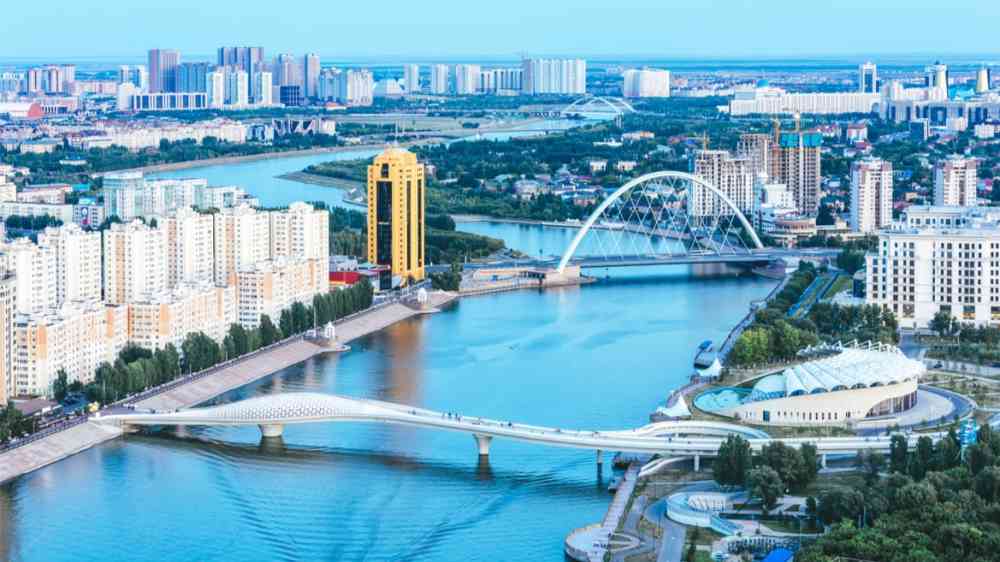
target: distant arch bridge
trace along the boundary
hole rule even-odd
[[[680,171],[657,171],[634,178],[605,197],[583,223],[560,259],[557,269],[561,274],[571,262],[594,267],[630,264],[738,262],[769,261],[773,258],[740,208],[750,208],[749,194],[745,194],[746,200],[738,202],[703,178]]]
[[[621,98],[598,96],[585,96],[575,100],[560,112],[562,116],[581,115],[605,115],[616,116],[627,114],[636,113],[636,109],[628,102]]]

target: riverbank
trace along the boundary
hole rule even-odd
[[[300,172],[291,172],[277,176],[278,179],[338,189],[345,191],[344,203],[361,207],[366,207],[365,195],[363,190],[364,184],[359,181],[331,177],[299,171]]]
[[[314,148],[309,149],[269,152],[248,155],[230,156],[216,158],[157,164],[122,170],[114,170],[113,172],[120,172],[137,171],[146,174],[212,166],[242,163],[263,160],[298,157],[327,153],[331,154],[358,151],[380,150],[385,148],[386,143]],[[423,139],[399,143],[399,146],[408,147],[441,142],[440,139],[432,138]],[[101,176],[112,171],[93,174],[97,176]]]
[[[137,408],[164,409],[188,408],[212,399],[220,395],[270,375],[320,354],[336,350],[302,339],[294,340],[243,360],[238,360],[205,376],[198,377],[135,403]],[[94,423],[85,422],[7,452],[0,454],[0,483],[33,471],[120,436],[121,430]],[[337,343],[346,343],[381,330],[393,324],[445,306],[459,297],[457,293],[436,291],[429,293],[428,309],[395,302],[375,307],[336,322]]]

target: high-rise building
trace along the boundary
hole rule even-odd
[[[548,94],[584,94],[586,90],[586,61],[582,59],[523,59],[522,64],[523,72],[522,93],[527,95]]]
[[[23,314],[32,314],[55,308],[57,300],[57,264],[55,251],[52,247],[36,245],[27,238],[20,238],[0,245],[0,269],[15,273],[16,292],[15,308],[17,312]]]
[[[471,95],[477,93],[479,86],[481,69],[479,65],[467,64],[457,64],[455,67],[455,93],[458,95]]]
[[[850,227],[853,232],[869,234],[889,226],[892,222],[893,174],[891,162],[876,158],[865,158],[853,163],[851,169],[851,178]]]
[[[184,207],[157,221],[166,231],[167,261],[167,286],[172,289],[184,284],[194,284],[211,283],[214,279],[214,219],[211,214],[195,212],[191,207]]]
[[[127,306],[108,306],[96,301],[73,301],[58,309],[32,315],[19,315],[14,319],[15,379],[15,391],[20,395],[51,396],[54,383],[60,370],[65,371],[69,382],[90,383],[100,364],[113,362],[126,343],[127,331]]]
[[[793,195],[798,212],[807,216],[817,215],[821,177],[821,157],[822,135],[814,131],[795,131],[793,132],[778,132],[773,152],[771,181],[785,184]]]
[[[176,69],[180,62],[180,55],[179,51],[170,49],[150,49],[148,53],[149,86],[148,89],[150,93],[172,92],[177,92],[176,85]]]
[[[694,158],[693,173],[718,189],[732,201],[745,215],[749,215],[753,204],[753,191],[754,177],[750,161],[742,158],[734,158],[727,150],[698,150]],[[692,189],[689,214],[700,217],[732,214],[729,207],[714,193],[695,183]]]
[[[991,71],[989,67],[984,65],[977,70],[976,91],[978,93],[984,93],[990,90],[991,84]]]
[[[0,403],[6,405],[8,400],[14,395],[14,357],[15,351],[13,322],[16,311],[16,283],[13,271],[0,266]]]
[[[302,66],[299,60],[291,54],[285,53],[275,57],[272,67],[276,86],[302,86],[302,77],[303,71]]]
[[[937,61],[936,63],[925,68],[925,85],[927,93],[927,99],[933,101],[942,101],[948,99],[949,73],[948,66]]]
[[[934,204],[940,206],[977,206],[977,162],[975,158],[953,155],[945,159],[937,162],[935,166],[934,185]]]
[[[51,248],[55,259],[55,306],[60,307],[69,301],[101,301],[102,275],[101,263],[102,251],[101,233],[94,231],[85,231],[73,223],[60,227],[49,227],[38,235],[38,246]]]
[[[252,77],[258,72],[265,71],[264,60],[264,53],[262,47],[222,47],[218,49],[217,60],[217,65],[223,67],[227,67],[237,70],[241,70],[246,73],[248,77]],[[260,101],[251,94],[249,101],[251,103],[260,103]]]
[[[236,285],[217,286],[209,282],[197,283],[184,283],[169,290],[154,294],[148,294],[129,305],[129,343],[148,349],[161,349],[170,343],[179,349],[188,334],[201,331],[218,342],[222,341],[231,325],[237,321],[237,308]]]
[[[277,325],[281,311],[289,307],[296,302],[311,304],[315,295],[325,292],[328,287],[328,279],[319,274],[320,260],[304,259],[278,258],[279,259],[261,261],[247,267],[242,268],[235,274],[237,290],[238,316],[239,323],[249,330],[259,326],[262,315],[266,315]],[[321,284],[316,281],[322,277]]]
[[[403,85],[407,94],[415,93],[421,91],[420,70],[419,64],[407,64],[403,66],[404,74]]]
[[[911,206],[906,209],[899,228],[881,230],[875,253],[867,255],[866,274],[866,301],[892,311],[903,328],[926,328],[937,313],[943,312],[960,322],[983,326],[994,326],[1000,319],[1000,260],[996,251],[1000,246],[1000,213],[990,207],[963,207]]]
[[[877,65],[869,61],[859,65],[859,93],[879,93],[877,71]]]
[[[205,62],[189,62],[179,64],[176,68],[176,92],[207,92],[207,78],[211,70],[209,63]]]
[[[261,71],[252,76],[253,81],[250,94],[250,98],[252,102],[265,107],[273,105],[273,84],[272,73],[268,71]]]
[[[670,72],[666,70],[648,69],[630,69],[622,72],[623,82],[623,96],[627,98],[670,97]]]
[[[431,66],[430,83],[430,92],[433,94],[441,95],[449,93],[449,66],[445,64],[435,64]]]
[[[237,271],[261,261],[268,260],[270,256],[270,219],[268,213],[259,211],[245,204],[235,208],[225,209],[212,215],[214,219],[214,279],[217,284],[230,284]]]
[[[303,76],[304,94],[306,98],[311,99],[317,97],[318,81],[321,68],[320,59],[317,54],[306,54],[303,59]]]
[[[270,211],[270,259],[284,258],[316,260],[317,264],[314,270],[318,277],[313,283],[318,286],[322,286],[324,280],[328,278],[329,268],[329,212],[324,209],[316,209],[311,205],[301,202],[296,202],[291,204],[286,211]]]
[[[166,230],[161,227],[150,227],[138,220],[129,223],[115,224],[103,232],[104,262],[104,300],[110,304],[126,304],[167,290],[167,274],[168,268]]]
[[[773,145],[773,136],[766,133],[743,133],[740,136],[737,146],[737,157],[749,160],[752,172],[755,178],[764,175],[768,179],[771,175],[771,165]]]
[[[358,106],[364,106],[371,105],[374,97],[375,84],[372,73],[368,69],[342,71],[338,69],[326,68],[321,73],[318,88],[318,98],[327,101],[334,100],[345,105]]]
[[[425,199],[424,186],[424,169],[413,153],[401,148],[392,147],[379,154],[368,167],[367,178],[368,212],[368,261],[374,264],[389,266],[393,276],[398,278],[401,283],[406,283],[411,279],[417,281],[424,279],[424,257],[425,243],[424,220]]]

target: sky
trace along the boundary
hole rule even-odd
[[[42,3],[8,0],[0,11],[0,58],[73,57],[142,57],[148,48],[177,48],[191,60],[208,57],[221,45],[260,45],[267,54],[316,52],[326,59],[459,59],[471,56],[513,60],[523,55],[575,55],[593,57],[729,58],[896,55],[996,54],[1000,58],[996,21],[1000,21],[1000,3],[995,0],[542,0],[155,0],[52,0]]]

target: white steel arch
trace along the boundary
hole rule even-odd
[[[604,212],[623,195],[643,183],[658,179],[671,178],[688,181],[698,185],[708,190],[720,199],[733,213],[743,227],[749,234],[756,249],[764,249],[764,246],[752,226],[732,200],[712,184],[694,175],[677,171],[659,171],[645,174],[631,180],[620,187],[602,202],[588,218],[579,230],[560,260],[557,270],[561,274],[575,253],[581,242]]]
[[[582,109],[592,105],[603,105],[607,107],[610,112],[619,115],[626,113],[635,113],[636,111],[633,106],[624,100],[619,98],[611,98],[599,96],[586,96],[576,100],[563,109],[561,113],[565,115],[574,113],[574,108],[579,112],[586,112]]]

